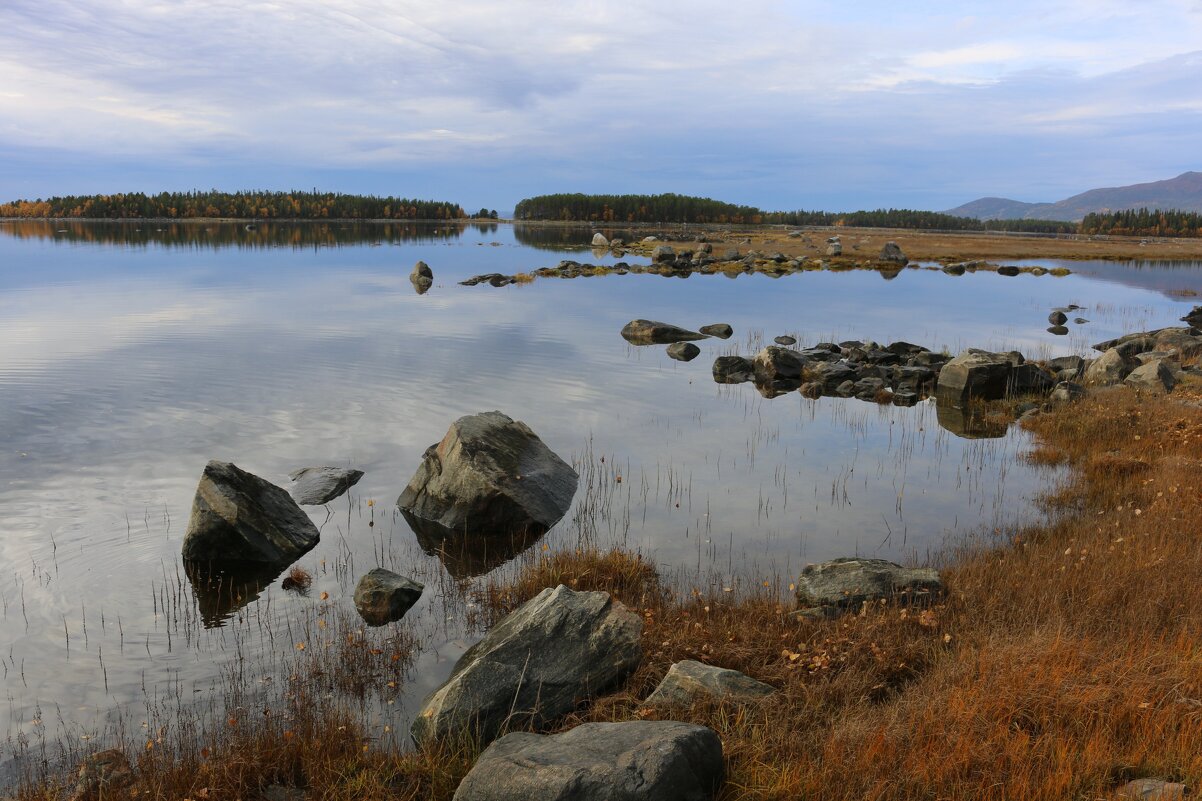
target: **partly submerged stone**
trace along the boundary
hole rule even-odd
[[[689,362],[700,354],[700,349],[695,345],[689,342],[678,342],[672,344],[667,347],[667,355],[674,360]]]
[[[636,319],[625,325],[621,332],[622,337],[633,345],[670,344],[676,342],[702,340],[707,338],[705,334],[685,329],[674,325],[661,322],[641,319]]]
[[[468,530],[486,535],[532,528],[547,529],[559,520],[569,507],[578,485],[578,473],[547,447],[527,425],[497,411],[465,416],[455,421],[441,441],[427,448],[420,466],[398,499],[398,506],[414,516],[452,530]]]
[[[642,661],[642,619],[604,592],[576,592],[562,585],[544,590],[495,625],[484,638],[461,656],[447,681],[427,699],[412,725],[412,733],[418,742],[468,735],[489,743],[505,729],[539,728],[571,711],[581,701],[606,690],[628,677]]]
[[[364,473],[360,470],[326,466],[301,468],[289,474],[294,483],[289,493],[298,504],[307,505],[322,505],[340,496],[363,477]]]
[[[372,625],[379,626],[399,619],[419,600],[424,588],[422,584],[383,568],[375,568],[360,579],[354,593],[354,602],[357,610],[365,621]]]
[[[609,240],[600,232],[596,232],[593,236],[591,242],[591,246],[597,248],[608,248],[610,244]]]
[[[672,665],[668,672],[644,703],[650,705],[657,704],[687,706],[702,698],[710,698],[723,701],[750,702],[760,700],[776,691],[773,687],[734,670],[712,666],[693,660],[683,660]]]
[[[196,492],[182,551],[185,560],[216,563],[282,566],[289,564],[314,547],[319,539],[318,529],[285,490],[228,462],[210,461],[205,467]]]
[[[940,371],[937,384],[938,393],[950,401],[965,402],[971,398],[983,400],[994,400],[1004,398],[1010,385],[1011,373],[1014,366],[1007,354],[999,354],[970,348],[946,363]]]
[[[723,339],[729,339],[733,334],[733,329],[729,324],[723,323],[718,323],[699,327],[699,332],[706,335]]]
[[[712,368],[714,382],[722,384],[733,384],[742,383],[752,380],[755,372],[753,363],[744,357],[734,356],[721,356],[716,358]]]
[[[854,557],[838,559],[808,566],[803,570],[798,582],[796,593],[799,608],[830,607],[837,609],[857,607],[864,602],[885,598],[903,600],[909,603],[927,601],[943,592],[943,584],[938,572],[931,568],[906,568],[885,560]]]
[[[723,748],[718,734],[707,727],[674,721],[633,721],[613,723],[588,723],[559,734],[549,736],[520,732],[507,735],[487,748],[456,790],[453,801],[706,801],[714,796],[724,776]]]

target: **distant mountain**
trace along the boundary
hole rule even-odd
[[[1060,201],[1049,203],[1030,203],[994,197],[982,198],[949,210],[944,213],[981,219],[1025,219],[1078,221],[1091,212],[1105,212],[1141,208],[1202,212],[1202,172],[1190,171],[1172,179],[1118,187],[1093,189]]]

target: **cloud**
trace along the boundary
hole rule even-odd
[[[1160,146],[1166,112],[1191,117],[1202,92],[1192,79],[1202,27],[1195,0],[1161,0],[1134,10],[1118,1],[992,4],[974,0],[939,14],[881,2],[827,7],[753,0],[735,6],[710,0],[687,4],[634,2],[617,9],[584,1],[442,4],[356,0],[237,3],[227,0],[183,0],[134,5],[114,0],[12,0],[0,9],[0,151],[17,154],[8,176],[0,176],[0,196],[81,191],[84,183],[124,189],[135,175],[146,190],[238,175],[245,185],[334,180],[332,188],[445,196],[454,187],[474,187],[461,201],[504,208],[531,190],[692,191],[766,205],[867,204],[956,192],[959,181],[975,179],[985,193],[994,173],[1018,177],[1014,159],[1041,155],[1046,174],[1084,131],[1130,140],[1142,120],[1154,122],[1144,154]],[[967,156],[986,139],[1015,135],[1023,147],[1001,148],[966,175]],[[960,165],[948,175],[935,163],[920,184],[912,164],[932,148]],[[53,173],[65,161],[85,165],[60,178]],[[1158,161],[1143,154],[1140,169],[1161,169]],[[1173,170],[1188,169],[1178,148]]]

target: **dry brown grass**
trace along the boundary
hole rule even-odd
[[[720,799],[798,799],[900,801],[914,799],[1104,799],[1127,778],[1158,776],[1202,785],[1202,408],[1181,403],[1193,389],[1167,398],[1143,397],[1121,388],[1029,421],[1043,463],[1065,462],[1073,468],[1063,486],[1048,486],[1049,521],[988,542],[967,543],[943,556],[948,594],[925,610],[876,603],[836,619],[816,622],[791,618],[783,587],[766,586],[746,595],[671,587],[643,557],[619,551],[543,554],[511,581],[485,585],[482,607],[498,617],[550,585],[607,590],[644,618],[644,662],[628,683],[561,722],[564,729],[585,720],[624,720],[666,716],[710,725],[722,736],[729,769]],[[138,798],[255,798],[267,782],[306,787],[311,799],[448,799],[477,752],[469,743],[400,755],[376,748],[351,717],[323,704],[321,685],[310,680],[291,689],[287,714],[242,713],[178,753],[151,746],[138,759]],[[667,712],[640,704],[672,663],[686,657],[740,670],[779,689],[768,703],[741,707],[709,702]],[[45,787],[22,797],[48,799],[54,794]]]

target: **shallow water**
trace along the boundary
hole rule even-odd
[[[476,273],[528,271],[566,259],[613,263],[569,244],[588,242],[589,230],[514,231],[511,226],[314,226],[0,224],[0,682],[0,764],[9,762],[20,741],[100,742],[117,717],[134,730],[164,698],[180,705],[215,698],[231,670],[279,673],[320,614],[345,613],[358,576],[380,564],[427,583],[424,600],[398,626],[421,645],[395,696],[364,701],[373,720],[402,733],[414,708],[476,635],[464,623],[482,564],[427,553],[395,509],[395,500],[431,443],[460,415],[497,408],[531,425],[553,450],[576,463],[583,477],[574,511],[531,548],[626,544],[684,580],[726,586],[790,578],[806,563],[851,554],[923,560],[949,538],[1033,518],[1032,499],[1055,477],[1016,460],[1028,441],[1017,429],[1000,439],[964,439],[941,427],[931,404],[905,409],[839,399],[762,398],[751,385],[718,386],[709,374],[715,355],[751,352],[780,333],[802,342],[901,339],[953,352],[968,346],[1021,350],[1035,357],[1087,352],[1088,344],[1133,330],[1174,325],[1202,289],[1202,264],[1062,263],[1075,273],[1062,278],[906,270],[890,281],[875,272],[803,273],[782,277],[613,275],[494,288],[455,283]],[[199,473],[208,459],[229,460],[282,486],[296,467],[324,464],[354,466],[367,473],[349,495],[311,511],[323,541],[300,561],[316,578],[307,596],[269,586],[244,588],[240,602],[223,607],[191,585],[178,555]],[[733,339],[700,341],[702,355],[688,364],[669,360],[661,347],[629,346],[617,332],[637,316],[693,327],[721,321],[735,326]],[[1060,338],[1046,331],[1049,310],[1073,303],[1088,320]],[[426,295],[415,294],[407,275],[418,258],[432,266],[436,283]]]

